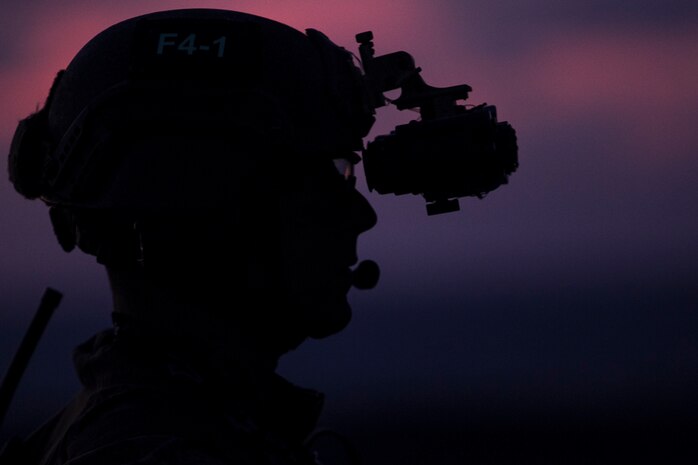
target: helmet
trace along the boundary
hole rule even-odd
[[[101,32],[84,46],[66,68],[57,75],[44,108],[20,122],[12,143],[9,160],[10,178],[17,190],[27,198],[39,198],[54,206],[85,208],[179,207],[224,204],[239,194],[241,180],[253,169],[263,170],[273,163],[292,163],[303,157],[355,158],[375,119],[372,107],[368,104],[359,69],[354,65],[351,54],[318,31],[310,28],[305,33],[275,21],[246,13],[214,9],[184,9],[151,13],[123,21]],[[262,154],[252,161],[239,154]],[[269,156],[283,153],[282,160]]]

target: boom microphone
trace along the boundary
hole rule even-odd
[[[376,262],[369,260],[365,260],[360,262],[356,268],[352,272],[352,285],[359,289],[371,289],[375,287],[379,279],[380,270]]]

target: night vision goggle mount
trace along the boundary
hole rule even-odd
[[[372,31],[356,34],[370,104],[374,109],[391,103],[401,110],[418,108],[421,118],[396,127],[389,135],[378,136],[367,144],[363,152],[364,169],[369,190],[383,194],[392,193],[399,195],[409,193],[423,196],[427,202],[427,213],[431,215],[455,211],[460,209],[458,198],[468,196],[483,197],[487,193],[508,182],[508,176],[518,168],[518,150],[515,130],[506,122],[498,122],[495,106],[485,104],[469,107],[458,103],[467,99],[471,87],[465,84],[442,88],[432,87],[423,80],[412,56],[406,52],[400,51],[375,57]],[[388,100],[382,93],[401,88],[401,95],[395,100]]]

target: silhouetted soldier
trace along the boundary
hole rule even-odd
[[[352,315],[346,296],[351,287],[372,288],[378,280],[378,268],[371,260],[357,264],[357,237],[376,223],[375,212],[354,186],[353,166],[362,159],[369,189],[382,193],[423,195],[429,215],[458,210],[458,197],[483,195],[505,183],[518,166],[515,130],[506,122],[498,122],[494,105],[462,106],[471,88],[465,84],[440,89],[425,84],[411,55],[401,51],[375,57],[371,31],[358,34],[361,70],[350,53],[316,30],[299,31],[271,20],[229,10],[191,9],[148,14],[116,24],[91,40],[56,78],[44,107],[19,124],[10,150],[10,178],[18,192],[30,199],[41,198],[48,206],[57,240],[66,252],[79,247],[106,267],[114,297],[113,326],[76,348],[75,365],[84,389],[66,409],[11,451],[16,463],[67,464],[304,464],[315,460],[305,443],[321,411],[322,394],[292,385],[275,374],[278,359],[309,338],[324,338],[344,329]],[[388,103],[382,92],[400,88],[400,97],[390,102],[400,110],[419,109],[420,118],[362,145],[375,120],[375,109]]]
[[[362,102],[359,76],[350,54],[316,31],[301,32],[273,21],[242,13],[213,10],[182,10],[145,15],[114,25],[91,40],[56,78],[44,108],[21,122],[11,148],[10,176],[17,190],[28,198],[46,202],[58,241],[67,252],[77,247],[105,266],[113,294],[113,328],[98,334],[77,348],[73,358],[83,389],[63,411],[28,438],[16,453],[21,463],[64,464],[268,464],[313,463],[314,457],[302,444],[314,427],[322,406],[322,394],[292,385],[274,373],[280,357],[309,338],[324,338],[343,329],[352,316],[346,297],[354,279],[350,268],[357,263],[357,237],[376,223],[375,211],[354,187],[353,167],[373,121],[372,109]]]

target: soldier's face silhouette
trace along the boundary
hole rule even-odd
[[[343,172],[351,164],[346,161],[336,164],[331,157],[268,165],[273,171],[256,171],[249,181],[242,199],[231,199],[229,209],[225,205],[197,210],[174,211],[143,221],[145,270],[154,262],[159,282],[194,305],[254,313],[270,319],[277,319],[299,338],[308,336],[318,338],[336,333],[345,327],[352,314],[346,297],[351,285],[350,267],[357,262],[357,237],[376,224],[376,214],[368,202],[354,187],[353,177]],[[240,296],[246,296],[244,309],[240,307]],[[223,177],[210,182],[226,183]]]
[[[304,317],[312,337],[323,337],[341,330],[349,322],[351,311],[346,298],[351,285],[350,267],[357,262],[357,237],[376,224],[376,215],[369,203],[354,187],[355,180],[348,169],[351,162],[340,159],[334,162],[330,160],[321,160],[303,165],[295,178],[280,197],[282,269],[282,280],[291,306],[295,306]]]

